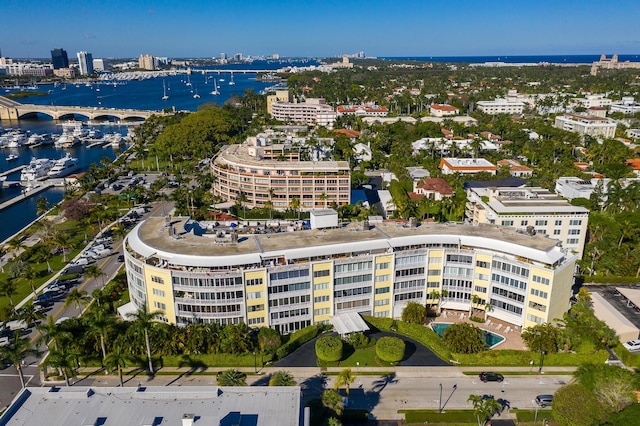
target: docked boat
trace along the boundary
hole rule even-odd
[[[19,156],[15,154],[11,154],[6,157],[6,161],[8,162],[17,160],[19,157]]]
[[[109,145],[114,148],[118,148],[124,143],[124,139],[120,133],[115,132],[113,133],[106,134],[104,139],[105,141],[105,147]]]
[[[102,131],[100,129],[92,128],[90,129],[89,129],[87,137],[90,139],[99,139],[103,137]]]
[[[14,130],[5,134],[0,137],[0,147],[7,148],[18,148],[22,146],[26,142],[28,138],[26,134],[19,130]]]
[[[80,121],[68,121],[62,124],[63,129],[63,133],[70,133],[74,136],[78,138],[86,138],[89,134],[89,130],[86,126],[84,122]]]
[[[30,135],[26,142],[25,141],[24,146],[33,147],[34,147],[49,143],[51,142],[51,136],[48,134],[39,134],[35,133],[31,135]]]
[[[70,133],[64,133],[56,140],[55,145],[55,147],[60,148],[69,148],[79,144],[80,142],[81,141],[77,137]]]
[[[28,166],[21,171],[20,180],[24,182],[25,181],[34,181],[46,177],[48,172],[52,169],[56,162],[56,160],[45,158],[35,158],[31,160]]]
[[[214,81],[214,90],[209,93],[212,95],[218,95],[220,94],[219,89],[219,85],[218,87],[217,82],[215,78]]]
[[[63,177],[68,175],[76,171],[79,167],[77,158],[72,157],[68,152],[64,157],[58,160],[56,160],[55,164],[47,174],[48,177],[52,178]]]

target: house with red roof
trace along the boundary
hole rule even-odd
[[[446,104],[432,104],[430,107],[430,115],[437,117],[453,116],[459,114],[459,109],[454,106]]]
[[[511,176],[516,177],[531,177],[533,173],[532,169],[526,166],[520,164],[518,161],[510,159],[505,159],[498,161],[498,167],[505,167],[510,171]]]
[[[447,197],[452,197],[455,192],[447,182],[447,181],[441,178],[424,178],[421,182],[417,183],[414,182],[414,193],[419,195],[421,199],[425,197],[431,200],[439,201]]]

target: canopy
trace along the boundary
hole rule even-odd
[[[339,335],[342,336],[352,333],[368,331],[370,329],[365,322],[359,314],[355,312],[349,313],[344,313],[330,317],[330,322],[334,327]]]

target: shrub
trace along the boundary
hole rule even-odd
[[[288,342],[277,349],[276,353],[277,359],[281,359],[289,354],[305,343],[309,342],[317,336],[320,330],[320,327],[316,325],[311,325],[295,332],[290,336]]]
[[[259,330],[258,335],[258,343],[261,351],[273,353],[281,344],[281,337],[278,331],[274,329],[268,327],[264,327]]]
[[[484,338],[483,331],[469,323],[457,323],[449,326],[443,333],[443,340],[445,344],[452,352],[457,353],[469,354],[470,353],[477,353],[485,350],[486,344]]]
[[[343,344],[341,339],[337,337],[329,336],[325,336],[318,339],[315,344],[316,356],[321,360],[328,362],[333,362],[338,361],[342,358],[343,352]]]
[[[402,320],[406,322],[419,324],[423,324],[426,318],[426,310],[425,306],[419,303],[415,302],[409,302],[405,307],[402,312]]]
[[[552,407],[552,412],[554,417],[560,424],[582,426],[598,425],[608,417],[602,405],[594,393],[590,391],[584,386],[578,383],[574,383],[562,387],[555,392]]]
[[[366,348],[369,345],[370,339],[362,333],[353,333],[348,335],[344,340],[355,348],[358,349]]]
[[[399,338],[386,336],[379,339],[376,344],[376,354],[379,359],[386,362],[397,363],[403,359],[405,352],[405,342]]]

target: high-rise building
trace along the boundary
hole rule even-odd
[[[227,54],[223,52],[221,53],[220,54],[220,59],[222,60],[226,60],[227,58]]]
[[[155,70],[156,68],[156,60],[154,56],[149,54],[141,54],[139,57],[139,68],[146,70]]]
[[[100,58],[96,59],[93,59],[92,64],[93,64],[93,68],[95,72],[103,72],[108,70],[109,66],[108,60]]]
[[[93,61],[92,54],[85,51],[82,51],[77,53],[80,75],[87,75],[94,73],[93,65]]]
[[[235,55],[234,53],[233,59],[234,61],[239,62],[243,60],[243,54],[241,53],[236,53]]]
[[[69,68],[69,62],[67,53],[64,49],[58,48],[54,48],[56,49],[51,50],[51,56],[53,67],[54,69]]]

